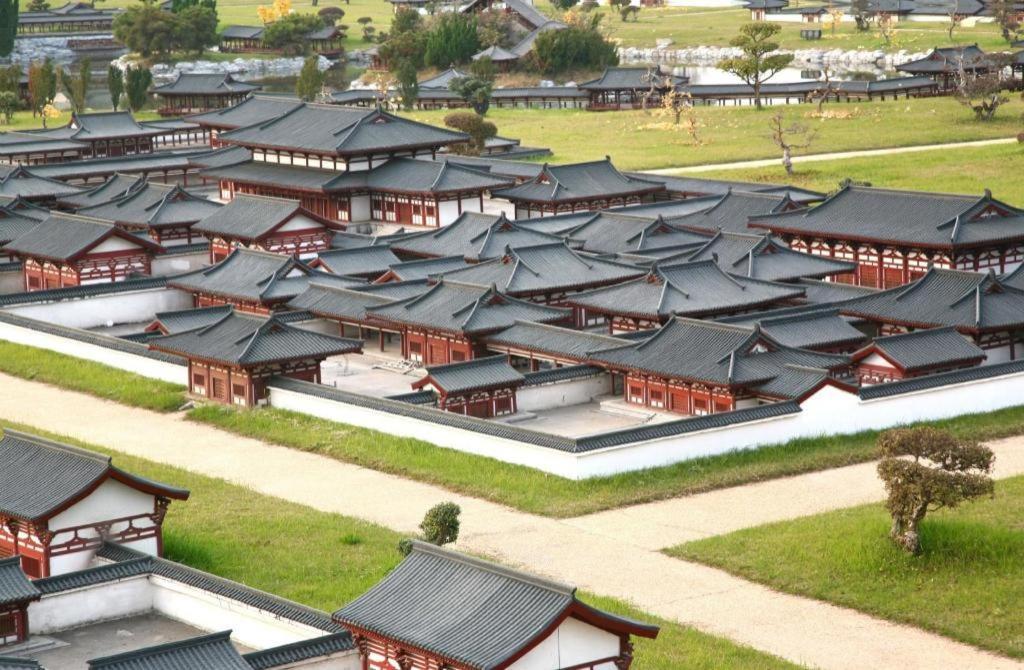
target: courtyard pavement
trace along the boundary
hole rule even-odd
[[[780,593],[709,567],[667,557],[656,550],[685,540],[880,499],[881,493],[870,463],[564,520],[544,518],[391,475],[238,436],[173,415],[156,414],[37,383],[0,375],[0,420],[15,421],[227,481],[320,510],[359,518],[412,534],[427,508],[448,499],[463,507],[463,533],[458,546],[599,594],[626,600],[649,613],[716,634],[808,666],[840,670],[872,668],[989,670],[1024,669],[1024,664],[910,626],[888,622],[852,610],[801,597]],[[1024,437],[994,442],[1000,477],[1024,472]]]

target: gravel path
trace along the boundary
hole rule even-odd
[[[948,143],[884,148],[878,149],[799,155],[792,157],[793,164],[865,157],[869,157],[940,150],[982,147],[1018,143],[1017,138],[999,138],[993,139]],[[709,164],[681,167],[656,169],[642,171],[651,174],[672,176],[721,170],[773,167],[781,165],[781,158],[773,158],[726,163]]]
[[[1024,670],[1023,664],[908,626],[899,625],[809,599],[779,593],[706,566],[673,559],[658,553],[652,545],[673,544],[680,531],[664,532],[665,518],[690,512],[680,500],[623,510],[618,522],[614,512],[564,522],[526,514],[499,505],[321,457],[236,436],[184,420],[181,415],[160,415],[0,374],[0,417],[239,484],[313,508],[366,519],[401,531],[412,532],[426,508],[442,500],[453,500],[463,507],[463,534],[459,546],[594,592],[630,601],[644,610],[809,666],[841,670],[872,668]],[[693,497],[705,506],[695,528],[728,530],[736,524],[716,520],[749,513],[751,508],[741,489]],[[751,486],[774,486],[771,495],[786,497],[821,477],[826,490],[863,487],[866,465]],[[774,511],[747,517],[747,525],[795,514],[804,514],[878,496],[875,489],[862,495],[795,498],[779,503]],[[1019,445],[1007,440],[999,454],[1012,454]],[[637,511],[660,510],[650,517]],[[664,541],[652,540],[660,532]]]

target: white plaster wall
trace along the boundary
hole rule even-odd
[[[326,319],[317,318],[308,321],[294,322],[288,324],[294,327],[305,330],[333,336],[339,336],[339,330],[337,322]]]
[[[19,293],[24,291],[24,275],[20,268],[14,271],[0,272],[0,294],[5,295],[10,294]]]
[[[520,388],[517,393],[517,408],[522,411],[533,411],[580,404],[589,402],[597,396],[606,395],[612,393],[612,378],[608,373],[594,376],[563,382]]]
[[[154,257],[151,266],[152,276],[165,276],[202,268],[209,265],[209,253],[205,250],[194,253],[163,255]]]
[[[31,604],[28,611],[30,632],[34,635],[50,634],[82,626],[146,613],[152,610],[153,594],[147,574],[125,579],[48,595]]]
[[[351,221],[356,222],[362,222],[371,220],[371,212],[370,199],[369,195],[357,195],[350,198],[351,217]]]
[[[454,201],[441,201],[439,204],[439,211],[438,213],[440,226],[447,226],[460,216],[458,206],[458,202]]]
[[[285,232],[299,230],[307,230],[323,228],[323,224],[319,223],[304,215],[297,215],[277,229],[278,232]]]
[[[573,667],[598,660],[617,656],[620,652],[620,641],[618,636],[597,628],[577,619],[569,618],[560,624],[558,628],[536,647],[510,666],[510,670],[550,670],[554,668],[562,668]],[[613,670],[615,666],[609,662],[594,667],[600,670],[607,668]]]
[[[294,621],[274,617],[264,611],[227,598],[162,577],[155,575],[149,578],[153,586],[152,609],[166,617],[180,621],[204,630],[212,631],[232,629],[232,638],[243,645],[256,649],[262,649],[291,643],[323,635],[323,631]]]
[[[145,290],[125,292],[57,302],[29,304],[9,307],[5,311],[37,320],[74,328],[87,329],[111,325],[151,321],[157,312],[189,309],[194,306],[191,294],[176,289],[156,288]]]
[[[481,205],[481,198],[476,196],[464,196],[462,199],[462,211],[480,212],[484,210]]]
[[[16,325],[0,322],[0,338],[7,341],[49,350],[100,363],[148,377],[183,385],[187,384],[187,367],[134,354],[116,350],[34,330]]]
[[[887,360],[877,353],[873,353],[866,357],[862,362],[863,364],[892,369],[894,366]]]
[[[985,350],[987,358],[982,361],[982,365],[989,365],[1006,362],[1013,360],[1009,345],[1003,346]],[[1021,345],[1019,343],[1015,346],[1019,349]]]
[[[154,513],[154,496],[137,490],[113,479],[108,479],[87,497],[52,518],[49,523],[49,529],[54,530],[79,526],[111,519]]]

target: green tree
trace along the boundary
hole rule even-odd
[[[551,4],[556,8],[564,11],[569,9],[576,5],[580,0],[551,0]]]
[[[373,20],[372,17],[365,16],[358,18],[356,22],[362,27],[362,32],[363,40],[368,42],[373,40],[373,35],[376,29],[371,25]]]
[[[417,77],[417,69],[407,60],[400,63],[395,72],[397,93],[403,109],[408,110],[412,109],[418,99],[419,87]]]
[[[542,32],[535,41],[532,56],[535,68],[549,75],[555,75],[571,70],[581,69],[596,70],[619,64],[616,45],[609,41],[601,31],[600,25],[604,15],[600,13],[590,13],[568,18],[566,29]]]
[[[8,66],[0,66],[0,91],[8,91],[14,93],[17,97],[20,87],[20,82],[22,74],[22,70],[20,66],[16,64],[12,64]]]
[[[155,54],[164,57],[176,48],[180,34],[178,17],[174,14],[148,1],[141,4],[129,7],[115,18],[113,24],[113,31],[115,38],[130,50],[148,58]]]
[[[318,16],[310,14],[289,14],[268,25],[265,30],[263,40],[268,47],[279,49],[290,55],[299,55],[308,52],[309,46],[307,38],[308,34],[323,27],[323,22]]]
[[[476,113],[482,116],[488,112],[493,85],[491,81],[474,76],[453,78],[450,82],[448,88],[472,106]]]
[[[61,70],[61,84],[68,99],[74,112],[81,112],[85,110],[91,74],[91,61],[87,58],[80,61],[77,76],[71,75],[65,70]]]
[[[620,8],[620,17],[623,22],[626,22],[632,15],[634,22],[638,21],[640,9],[638,6],[628,5],[628,4]]]
[[[497,75],[497,68],[490,57],[486,56],[471,62],[469,69],[470,73],[475,77],[493,84]]]
[[[123,94],[125,89],[125,81],[124,74],[121,69],[113,65],[108,66],[107,84],[113,109],[117,111]]]
[[[450,502],[444,502],[436,505],[428,510],[419,526],[422,532],[424,541],[440,546],[456,542],[458,538],[460,529],[460,519],[461,509],[457,504]]]
[[[148,103],[149,89],[152,84],[152,75],[150,69],[140,66],[134,67],[128,67],[125,74],[125,85],[127,102],[129,109],[133,112],[138,112]]]
[[[995,456],[989,448],[973,441],[958,439],[947,431],[929,427],[891,429],[879,435],[878,442],[882,457],[878,467],[878,472],[885,485],[888,495],[886,506],[892,518],[890,536],[901,547],[915,555],[921,552],[920,525],[928,512],[943,508],[954,508],[962,503],[978,497],[994,495],[994,485],[990,476]]]
[[[345,11],[339,7],[335,7],[324,7],[317,12],[317,15],[325,25],[334,26],[340,22],[345,15]]]
[[[2,115],[6,125],[11,125],[13,114],[18,109],[19,101],[18,97],[14,92],[7,90],[2,90],[0,93],[0,115]]]
[[[43,108],[52,103],[56,95],[57,89],[57,75],[52,61],[48,58],[41,63],[37,62],[32,63],[29,68],[28,79],[30,107],[34,116],[42,113]],[[43,124],[46,128],[46,120],[44,115]]]
[[[473,112],[454,112],[444,116],[444,124],[448,127],[468,134],[471,139],[469,143],[456,145],[452,148],[454,152],[471,155],[479,155],[486,146],[486,140],[495,137],[497,133],[496,125]]]
[[[31,0],[27,8],[28,12],[47,12],[50,8],[50,3],[45,0]]]
[[[753,88],[755,107],[759,110],[763,108],[760,94],[763,83],[771,78],[791,63],[794,55],[786,54],[771,54],[780,47],[771,39],[781,31],[780,24],[761,22],[754,22],[742,25],[739,35],[731,40],[730,44],[742,50],[743,56],[726,59],[720,62],[718,67],[737,76]]]
[[[186,52],[190,52],[200,55],[208,48],[218,44],[219,38],[217,31],[218,20],[216,10],[206,6],[194,5],[182,9],[176,13],[177,21],[176,48]]]
[[[324,75],[320,70],[318,66],[320,56],[312,55],[305,60],[296,82],[296,95],[302,100],[308,102],[314,101],[319,95],[323,87],[324,79]]]
[[[181,12],[186,9],[194,7],[203,7],[211,9],[216,14],[217,5],[216,0],[172,0],[171,7],[171,11],[176,14]]]
[[[424,56],[424,61],[426,65],[440,69],[448,68],[454,65],[469,62],[472,56],[480,50],[480,44],[477,32],[477,22],[475,16],[459,13],[444,13],[438,17],[427,37]]]
[[[19,5],[18,0],[0,0],[0,57],[8,57],[12,53],[14,46],[17,32]]]

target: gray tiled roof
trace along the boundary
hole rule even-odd
[[[350,155],[387,152],[394,149],[422,147],[439,147],[468,140],[468,135],[402,118],[379,110],[306,103],[261,123],[222,133],[218,136],[222,142],[247,146],[278,147],[325,154]]]
[[[260,90],[262,86],[234,80],[230,74],[220,73],[189,73],[181,72],[173,82],[153,87],[150,92],[160,95],[170,94],[183,95],[208,95],[245,93]]]
[[[655,266],[647,276],[633,281],[569,296],[567,302],[596,312],[651,319],[663,319],[673,315],[700,316],[750,310],[761,306],[801,297],[804,291],[795,286],[730,275],[724,272],[712,260]]]
[[[664,191],[664,183],[626,175],[615,168],[608,158],[597,161],[553,166],[545,165],[540,175],[532,180],[509,188],[493,191],[495,197],[516,201],[541,202],[560,202],[631,195]]]
[[[748,228],[748,222],[751,217],[783,211],[796,207],[797,204],[784,195],[780,195],[735,191],[730,191],[712,206],[702,211],[676,218],[670,218],[669,222],[675,225],[714,233],[720,230],[732,232],[751,232]]]
[[[453,68],[449,68],[430,78],[419,81],[418,84],[421,89],[437,88],[442,89],[448,89],[450,84],[453,80],[466,77],[467,74]]]
[[[768,235],[720,232],[695,252],[684,254],[688,261],[715,260],[722,269],[732,274],[771,281],[788,281],[806,277],[817,278],[851,272],[857,267],[854,263],[793,251]]]
[[[770,312],[761,315],[753,314],[723,318],[720,322],[748,326],[759,325],[762,331],[773,339],[786,346],[800,348],[817,349],[859,344],[867,339],[866,335],[840,316],[838,310],[833,308],[794,313],[790,315],[774,315]]]
[[[336,633],[244,654],[243,658],[253,670],[271,670],[275,668],[292,667],[292,664],[328,656],[355,649],[350,633],[345,632]]]
[[[408,236],[390,244],[393,250],[419,256],[434,257],[461,255],[472,261],[494,258],[504,254],[506,248],[517,248],[562,241],[560,237],[526,228],[502,216],[471,212],[465,212],[452,223],[437,230]]]
[[[444,274],[447,280],[486,286],[495,285],[500,290],[511,295],[526,295],[577,290],[616,283],[636,278],[645,274],[646,270],[635,266],[582,255],[569,248],[565,242],[556,242],[547,244],[508,249],[503,256]]]
[[[19,165],[5,165],[0,167],[0,195],[10,197],[17,196],[28,199],[39,199],[56,198],[82,192],[82,187],[72,186],[60,181],[39,175],[30,170]]]
[[[842,313],[889,323],[896,323],[919,327],[954,326],[963,331],[996,331],[1024,327],[1024,291],[1002,285],[994,275],[951,270],[933,269],[911,284],[838,303]]]
[[[550,368],[524,373],[524,386],[535,386],[562,382],[607,374],[601,367],[590,365],[583,364]]]
[[[24,256],[43,258],[58,261],[68,261],[76,258],[110,237],[117,237],[130,242],[150,252],[160,251],[160,247],[152,242],[124,231],[111,224],[99,220],[67,214],[55,213],[50,217],[5,246],[5,251]]]
[[[248,148],[237,146],[226,146],[210,151],[190,155],[189,160],[192,165],[209,168],[239,164],[248,162],[252,160],[252,152]]]
[[[675,249],[692,248],[706,243],[709,239],[707,235],[671,227],[660,217],[634,216],[619,212],[602,211],[593,214],[587,222],[566,233],[574,239],[583,240],[583,250],[599,253],[627,253],[642,252],[654,249]]]
[[[116,655],[93,659],[88,662],[89,670],[199,670],[252,670],[230,641],[231,630],[216,633],[158,645]]]
[[[72,179],[112,175],[118,173],[136,174],[146,171],[155,172],[166,170],[183,170],[190,165],[189,156],[210,153],[206,151],[185,151],[181,152],[160,152],[128,156],[82,160],[33,166],[33,172],[39,176],[55,179]]]
[[[208,326],[214,324],[232,311],[232,307],[228,305],[218,305],[220,306],[205,307],[183,310],[159,312],[154,315],[154,323],[159,324],[169,334],[174,334]]]
[[[828,304],[866,295],[877,293],[879,289],[831,281],[823,281],[811,279],[802,279],[795,283],[805,290],[805,300],[812,304]]]
[[[801,235],[818,235],[833,239],[886,242],[943,249],[1024,239],[1024,212],[994,200],[988,195],[979,197],[881,189],[850,186],[841,190],[821,204],[805,211],[757,217],[750,222],[753,227]]]
[[[821,353],[785,346],[755,328],[689,319],[675,318],[668,322],[647,340],[591,354],[590,359],[622,369],[638,370],[670,378],[733,386],[755,387],[770,382],[784,373],[785,366],[829,370],[848,365],[848,356]]]
[[[498,667],[548,630],[571,607],[578,604],[573,587],[556,583],[417,541],[410,555],[385,578],[361,597],[334,614],[335,620],[426,650],[476,669],[487,670]],[[658,629],[623,620],[629,627],[653,636]]]
[[[227,108],[198,114],[187,117],[190,121],[220,128],[240,128],[260,124],[277,118],[301,106],[302,102],[295,98],[287,98],[255,95]]]
[[[4,196],[0,195],[0,208],[4,212],[30,219],[41,221],[49,217],[50,213],[49,209],[30,202],[19,196]]]
[[[233,25],[227,25],[221,32],[222,39],[259,39],[265,30],[265,27],[261,26]]]
[[[36,134],[31,132],[11,132],[0,133],[0,155],[9,156],[15,156],[34,153],[66,151],[73,152],[79,151],[87,147],[86,144],[72,140],[41,138]]]
[[[38,219],[25,217],[15,213],[12,213],[5,209],[0,209],[0,247],[9,242],[27,233],[40,224]]]
[[[951,327],[929,329],[877,338],[863,350],[858,353],[858,357],[873,352],[878,352],[907,372],[951,364],[973,362],[979,362],[987,356],[984,351]]]
[[[304,216],[332,229],[342,229],[341,224],[331,222],[303,209],[298,201],[287,199],[245,194],[236,194],[232,200],[204,218],[194,226],[192,230],[211,236],[224,236],[232,239],[257,240],[269,234],[299,212]]]
[[[367,321],[366,308],[381,305],[421,294],[429,289],[425,280],[416,280],[373,285],[357,288],[348,288],[328,286],[315,279],[306,290],[288,303],[289,307],[308,310],[316,315],[356,321]]]
[[[317,257],[318,265],[333,274],[344,275],[374,275],[378,276],[386,272],[390,266],[401,262],[387,246],[378,245],[348,249],[337,249],[320,252]]]
[[[191,358],[212,360],[231,365],[250,366],[303,358],[324,358],[328,356],[362,351],[362,341],[336,337],[292,327],[273,316],[267,319],[232,311],[212,324],[148,340],[151,348]]]
[[[0,670],[44,670],[37,661],[29,659],[23,659],[4,656],[0,656]]]
[[[460,393],[489,388],[519,386],[524,382],[524,377],[510,365],[505,355],[495,355],[456,363],[426,367],[427,376],[414,384],[414,388],[422,388],[428,379],[447,394]]]
[[[956,74],[962,66],[967,71],[990,68],[993,64],[987,54],[975,45],[970,46],[937,48],[924,58],[897,65],[896,70],[904,72],[933,74],[938,73]]]
[[[49,302],[57,302],[118,293],[156,289],[166,287],[167,277],[144,277],[142,278],[129,278],[124,281],[82,285],[78,286],[21,293],[0,295],[0,307],[8,307],[16,305],[39,304]]]
[[[469,166],[479,170],[485,170],[494,175],[506,176],[518,179],[531,179],[537,177],[542,171],[545,165],[538,163],[502,159],[485,156],[466,156],[447,154],[437,156],[436,160]]]
[[[145,180],[140,176],[117,173],[113,175],[103,183],[80,193],[59,197],[59,204],[76,209],[109,202],[125,197],[133,191],[144,186]]]
[[[20,557],[13,556],[8,558],[0,559],[0,606],[33,601],[40,598],[41,592],[32,583],[22,570]]]
[[[170,279],[169,285],[191,291],[222,295],[245,300],[255,300],[269,302],[286,300],[302,292],[308,284],[310,276],[321,276],[325,273],[316,273],[305,264],[291,257],[274,253],[241,248],[236,248],[227,258],[210,267]]]
[[[62,509],[108,476],[114,476],[124,483],[136,482],[169,497],[188,498],[188,492],[133,476],[114,467],[110,457],[5,428],[0,444],[0,461],[6,465],[0,471],[0,513],[26,520],[41,520]]]
[[[559,356],[582,361],[592,352],[615,347],[623,344],[618,338],[608,335],[583,331],[557,326],[523,321],[519,321],[508,328],[485,337],[484,341],[490,345],[523,349]]]
[[[651,87],[650,73],[654,75],[660,88],[663,79],[669,79],[671,84],[676,87],[683,85],[688,81],[688,77],[682,76],[667,75],[647,67],[610,67],[605,69],[600,77],[580,84],[579,89],[588,91],[621,90],[629,89],[646,91]]]
[[[91,142],[132,137],[146,137],[162,134],[164,129],[147,126],[136,121],[130,112],[126,111],[112,112],[73,113],[68,125],[60,128],[32,131],[40,136]]]
[[[518,15],[521,19],[532,27],[535,28],[548,22],[549,18],[535,8],[531,2],[524,0],[506,0],[504,3],[506,9]]]
[[[399,281],[422,279],[467,267],[467,263],[462,255],[449,256],[408,261],[389,266],[389,272]],[[2,220],[0,220],[0,227],[2,227]]]
[[[223,205],[188,192],[177,184],[161,184],[154,182],[145,182],[142,186],[133,190],[125,196],[114,201],[80,209],[80,214],[124,224],[141,225],[150,228],[156,228],[195,223],[217,212]]]
[[[433,328],[464,334],[481,333],[503,329],[520,320],[543,322],[554,322],[566,320],[570,314],[569,310],[544,306],[512,298],[491,288],[455,283],[443,279],[423,294],[384,305],[368,308],[367,313],[371,320]]]
[[[859,395],[864,400],[870,400],[946,386],[965,383],[1012,374],[1019,374],[1024,372],[1024,360],[1018,360],[1007,362],[966,368],[943,373],[927,375],[887,383],[864,386],[860,388]]]

